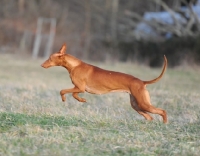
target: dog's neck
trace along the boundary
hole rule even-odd
[[[82,62],[82,61],[78,59],[71,55],[67,54],[66,55],[65,53],[63,62],[62,66],[67,69],[69,73],[77,66],[81,64]]]

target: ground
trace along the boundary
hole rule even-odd
[[[166,155],[187,155],[198,156],[200,152],[200,94],[199,90],[200,86],[200,72],[199,67],[195,67],[183,66],[167,70],[164,76],[158,83],[146,86],[151,96],[152,104],[166,110],[168,114],[169,124],[163,124],[161,118],[157,115],[152,116],[156,119],[151,122],[147,121],[130,107],[129,95],[125,93],[111,93],[103,95],[96,95],[85,93],[80,95],[87,99],[87,103],[81,103],[75,100],[70,93],[66,96],[67,100],[63,103],[59,94],[61,89],[68,88],[73,86],[70,80],[66,69],[59,67],[54,67],[49,69],[45,69],[40,66],[44,60],[34,60],[11,55],[1,54],[0,57],[0,155],[81,155]],[[143,80],[149,80],[158,76],[162,69],[152,69],[143,65],[131,63],[95,63],[89,62],[103,68],[131,74]]]

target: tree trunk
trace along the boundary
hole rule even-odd
[[[111,34],[112,40],[116,40],[117,36],[117,16],[118,10],[119,0],[112,0],[112,6],[111,21]]]
[[[18,5],[19,11],[21,14],[24,13],[24,5],[25,7],[24,3],[25,5],[25,0],[18,0]]]
[[[91,37],[91,1],[89,0],[85,0],[85,26],[84,35],[83,35],[85,39],[84,45],[83,56],[84,59],[88,59],[90,51]]]

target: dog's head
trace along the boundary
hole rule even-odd
[[[66,44],[63,44],[63,45],[59,51],[60,52],[53,53],[55,54],[51,54],[49,58],[41,65],[42,67],[47,68],[54,66],[62,66],[64,58],[65,53],[67,48]]]

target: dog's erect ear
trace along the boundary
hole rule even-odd
[[[66,51],[67,47],[66,43],[64,43],[59,52],[61,55],[64,55]]]

